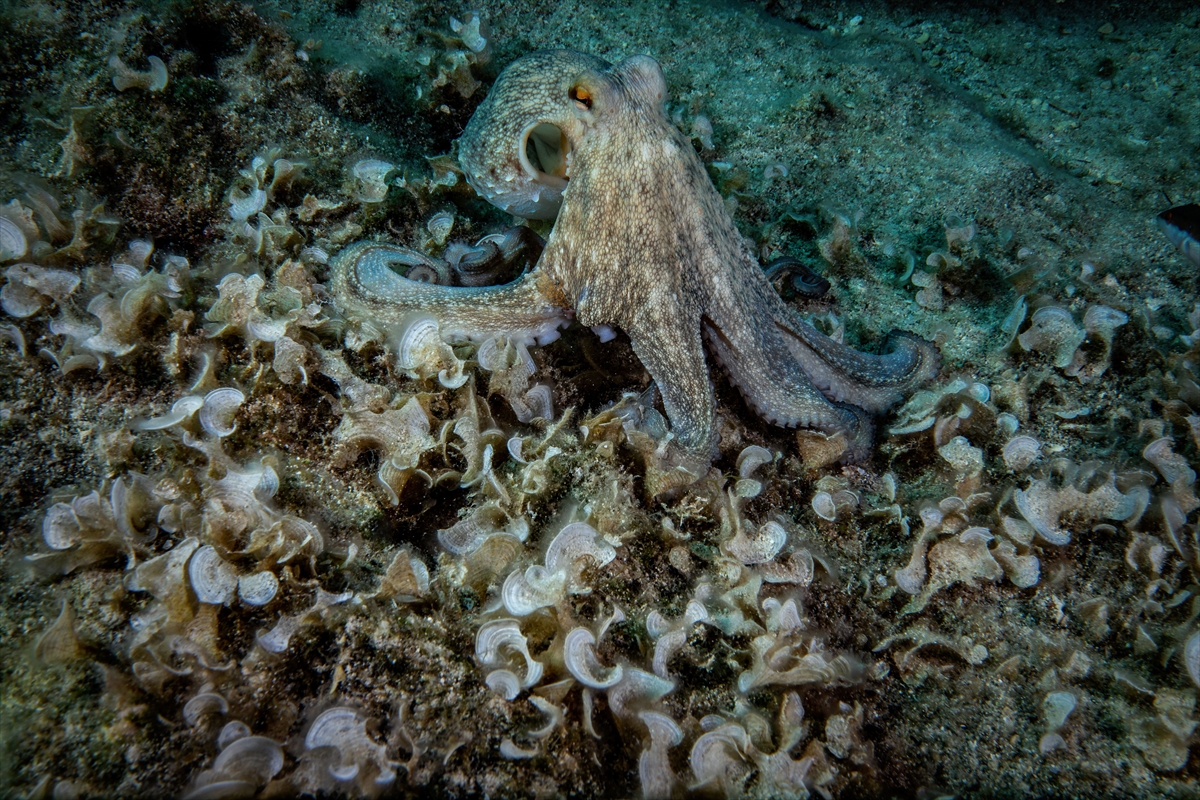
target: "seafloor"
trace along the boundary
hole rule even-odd
[[[6,1],[0,21],[0,195],[6,278],[0,336],[0,785],[5,796],[275,797],[293,795],[615,796],[1195,796],[1200,577],[1194,465],[1200,448],[1196,271],[1154,226],[1159,211],[1200,199],[1200,15],[1193,4],[948,4],[483,2],[471,7],[389,0],[139,3]],[[832,284],[816,301],[778,288],[823,331],[869,351],[894,327],[934,340],[944,354],[940,376],[904,406],[880,417],[869,457],[841,464],[841,441],[764,423],[716,371],[721,453],[708,474],[664,474],[659,460],[665,428],[628,338],[604,344],[578,325],[547,347],[486,358],[469,344],[440,355],[455,375],[399,360],[394,335],[340,310],[327,290],[329,264],[350,242],[378,238],[433,256],[513,224],[468,189],[454,158],[455,140],[505,64],[540,47],[569,47],[611,60],[648,52],[667,76],[672,117],[697,148],[742,233],[764,261],[795,256]]]

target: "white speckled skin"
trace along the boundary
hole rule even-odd
[[[567,96],[577,76],[586,72],[603,70],[611,65],[601,59],[570,51],[539,51],[519,59],[507,68],[496,85],[501,91],[493,89],[477,109],[458,142],[460,162],[469,183],[485,199],[508,212],[527,219],[554,219],[562,205],[564,181],[542,182],[533,179],[520,157],[525,146],[524,133],[541,122],[556,125],[573,144],[583,134],[583,123],[577,115],[577,109]]]
[[[937,372],[939,357],[931,343],[903,334],[892,337],[893,349],[884,356],[862,354],[829,339],[798,318],[779,298],[741,237],[691,145],[665,115],[666,81],[656,61],[639,55],[615,65],[572,51],[539,51],[514,62],[502,74],[460,138],[460,161],[473,186],[486,198],[504,208],[537,206],[538,214],[557,210],[557,220],[537,267],[518,282],[470,297],[461,289],[414,283],[367,267],[354,247],[334,265],[334,292],[340,303],[395,317],[418,308],[455,322],[455,327],[527,331],[573,310],[583,325],[622,328],[659,387],[677,439],[687,450],[711,456],[716,437],[714,398],[704,341],[756,412],[777,424],[846,432],[859,455],[865,452],[870,435],[864,412],[884,409]],[[522,158],[525,132],[541,122],[556,125],[569,145],[564,181],[535,173]]]

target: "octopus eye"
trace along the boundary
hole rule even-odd
[[[592,107],[592,96],[584,87],[576,85],[569,90],[569,96],[581,110],[590,110]]]

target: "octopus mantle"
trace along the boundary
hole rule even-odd
[[[573,311],[583,325],[620,327],[658,386],[677,441],[689,452],[711,458],[716,442],[715,400],[705,345],[757,413],[774,424],[845,432],[853,453],[866,453],[872,432],[867,414],[884,410],[938,371],[939,356],[932,344],[909,334],[893,333],[885,355],[864,354],[832,340],[798,317],[779,297],[739,233],[691,145],[666,116],[667,88],[662,70],[650,56],[635,56],[615,65],[585,54],[563,50],[533,52],[508,66],[473,116],[460,139],[460,162],[472,186],[487,200],[518,217],[557,219],[538,264],[521,278],[502,286],[458,288],[412,281],[392,270],[398,248],[368,241],[346,249],[334,263],[332,285],[342,308],[396,323],[417,310],[437,317],[444,335],[475,338],[505,335],[545,341]]]

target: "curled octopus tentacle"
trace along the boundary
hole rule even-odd
[[[541,276],[535,270],[508,284],[482,287],[452,287],[407,279],[392,269],[392,264],[408,264],[407,249],[384,243],[362,242],[347,248],[334,261],[331,272],[331,291],[344,310],[367,314],[384,324],[400,325],[413,311],[429,314],[437,320],[443,335],[479,339],[499,334],[545,343],[557,338],[558,330],[569,322],[570,311],[551,300],[539,286]]]
[[[828,337],[790,311],[783,318],[775,317],[777,328],[784,332],[788,350],[810,380],[827,396],[836,401],[852,404],[872,413],[878,413],[892,406],[920,385],[936,376],[940,367],[940,353],[932,343],[912,334],[895,330],[888,335],[882,354],[863,353]]]
[[[703,330],[711,352],[750,406],[768,421],[782,426],[818,429],[827,433],[845,432],[851,459],[869,454],[873,431],[870,415],[887,409],[914,388],[937,373],[940,358],[935,346],[917,337],[898,333],[889,337],[890,349],[882,355],[862,353],[835,341],[810,326],[785,304],[767,280],[745,282],[740,290],[731,287],[727,295],[737,299],[730,304],[710,303]],[[775,324],[761,324],[750,308],[764,309]]]
[[[781,288],[790,284],[791,290],[808,299],[818,299],[824,296],[830,288],[830,282],[794,257],[784,256],[773,260],[763,268],[767,279],[775,286]]]
[[[821,392],[789,347],[786,334],[774,326],[757,324],[750,318],[720,314],[717,318],[705,317],[704,333],[711,352],[750,406],[765,419],[780,426],[818,429],[827,433],[845,432],[852,457],[858,458],[868,453],[873,429],[866,415],[844,404],[832,400]]]
[[[894,330],[888,337],[882,354],[864,353],[830,338],[805,321],[764,281],[755,294],[753,303],[773,321],[774,325],[759,326],[752,331],[759,348],[772,346],[778,340],[783,346],[783,352],[775,351],[771,358],[789,362],[789,367],[831,401],[852,405],[874,414],[887,410],[920,385],[936,376],[940,367],[940,353],[934,344],[912,334]]]

